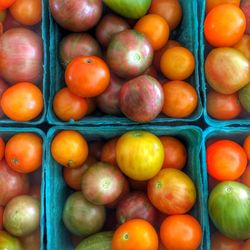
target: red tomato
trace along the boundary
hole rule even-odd
[[[4,229],[3,228],[3,217],[4,207],[2,206],[0,206],[0,230]]]
[[[0,10],[6,9],[10,7],[16,0],[0,0]]]
[[[116,144],[118,140],[118,138],[113,138],[105,143],[102,148],[101,155],[101,161],[109,163],[112,165],[117,166],[116,157]]]
[[[220,140],[214,143],[213,143],[207,147],[206,154],[207,170],[210,175],[216,179],[222,181],[231,180],[235,180],[241,176],[245,170],[247,165],[247,155],[243,148],[237,143],[233,141],[229,140]]]
[[[205,36],[207,40],[212,46],[219,47],[224,47],[231,46],[237,43],[242,37],[245,31],[246,27],[246,19],[244,14],[240,8],[231,4],[223,4],[216,7],[209,12],[205,20],[204,26],[204,30]]]
[[[5,143],[2,137],[0,137],[0,160],[2,160],[4,156],[5,150]]]
[[[248,160],[250,160],[250,135],[248,135],[245,139],[243,143],[243,147],[245,151],[247,154]]]

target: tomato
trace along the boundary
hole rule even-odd
[[[81,190],[81,183],[83,174],[92,164],[96,163],[96,161],[92,156],[88,156],[87,160],[85,161],[81,167],[75,168],[63,168],[63,173],[64,179],[68,186],[76,190]]]
[[[102,148],[104,144],[104,142],[102,141],[91,141],[93,142],[89,142],[89,154],[95,158],[96,160],[100,160],[102,149]]]
[[[250,165],[248,164],[244,172],[237,181],[238,181],[244,184],[250,188]]]
[[[165,154],[164,162],[162,168],[171,168],[182,169],[185,167],[187,160],[187,153],[185,145],[178,139],[174,137],[170,136],[163,136],[159,137],[162,143],[164,148]]]
[[[249,161],[250,159],[250,135],[249,135],[244,139],[243,146],[243,147],[247,155]]]
[[[193,206],[196,200],[196,191],[195,186],[193,182],[190,177],[183,172],[177,169],[169,168],[162,169],[155,177],[148,181],[147,190],[148,196],[153,205],[162,212],[170,215],[179,214],[183,214],[189,211]]]
[[[40,230],[36,230],[35,232],[27,236],[21,237],[20,239],[22,243],[23,247],[24,245],[25,250],[40,250]]]
[[[76,120],[76,121],[81,119],[87,114],[88,108],[88,103],[86,99],[78,96],[70,92],[68,88],[63,88],[56,93],[53,100],[53,109],[56,115],[60,120],[65,121]]]
[[[246,250],[250,249],[250,239],[248,239],[248,241],[247,239],[243,245],[242,244],[241,250]]]
[[[3,228],[3,219],[4,207],[2,206],[0,206],[0,230],[4,229]]]
[[[54,138],[51,144],[51,153],[55,161],[64,166],[64,167],[75,168],[80,167],[84,163],[87,158],[88,154],[88,145],[85,139],[79,132],[71,130],[66,130],[58,133]]]
[[[144,220],[140,219],[132,219],[119,226],[115,232],[112,239],[112,249],[115,250],[127,250],[134,249],[136,246],[136,249],[145,250],[157,250],[158,248],[158,237],[156,232],[152,225],[148,222]]]
[[[35,231],[36,230],[37,230],[40,224],[40,203],[37,199],[32,197],[28,195],[22,195],[14,198],[9,202],[5,208],[3,218],[3,224],[5,229],[10,233],[15,236],[25,236],[29,235]]]
[[[0,249],[15,250],[24,250],[24,249],[20,241],[19,240],[8,233],[4,231],[0,231]]]
[[[101,161],[106,162],[112,165],[117,166],[116,157],[116,144],[118,140],[118,138],[114,138],[108,141],[103,145],[101,153],[101,158],[100,156]]]
[[[116,158],[118,165],[124,174],[133,179],[138,180],[146,180],[150,179],[158,173],[162,166],[164,159],[164,149],[161,142],[158,137],[151,133],[146,131],[137,130],[127,132],[120,137],[117,142],[116,147]]]
[[[242,242],[238,240],[234,240],[229,238],[218,232],[216,232],[212,235],[211,240],[211,250],[241,250],[241,248]]]
[[[116,211],[116,215],[118,223],[120,224],[124,223],[129,220],[134,219],[143,219],[154,225],[156,224],[157,215],[157,211],[151,203],[145,193],[141,192],[131,192],[122,198],[120,202],[118,204]]]
[[[22,82],[14,85],[8,88],[3,94],[1,100],[1,106],[4,113],[7,116],[11,119],[17,121],[29,121],[39,116],[43,109],[43,95],[41,91],[38,87],[31,83],[27,82]]]
[[[216,119],[223,120],[229,120],[235,118],[241,113],[242,109],[241,105],[240,104],[239,97],[237,93],[229,94],[222,94],[218,92],[211,90],[207,95],[207,111],[209,115]]]
[[[97,42],[92,36],[87,33],[71,33],[63,38],[60,42],[59,47],[59,55],[60,61],[62,65],[64,68],[75,58],[79,56],[101,56],[102,54],[100,46]]]
[[[92,97],[96,96],[100,94],[108,87],[110,79],[110,72],[108,67],[104,61],[100,58],[95,56],[82,56],[74,59],[69,63],[66,69],[65,74],[65,80],[68,87],[71,92],[79,96],[84,97]]]
[[[239,42],[243,35],[245,31],[246,27],[246,19],[244,14],[240,8],[231,4],[222,4],[212,9],[208,14],[205,20],[204,25],[204,32],[206,39],[212,46],[217,47],[226,47],[231,46]]]
[[[5,152],[5,143],[2,137],[0,137],[0,160],[2,160],[4,156]]]
[[[33,133],[17,133],[9,139],[6,144],[5,153],[5,158],[8,165],[14,170],[21,173],[29,173],[34,171],[41,167],[42,164],[43,144],[41,137]]]
[[[102,1],[98,0],[73,0],[67,1],[63,0],[49,0],[49,6],[53,17],[58,24],[65,29],[75,32],[80,32],[88,30],[94,26],[98,22],[101,17],[102,13],[103,5]]]
[[[8,85],[4,82],[6,81],[3,81],[0,77],[0,101],[2,96],[2,95],[4,92],[8,87]],[[4,117],[4,114],[1,107],[1,102],[0,104],[0,118]]]
[[[36,24],[40,22],[42,17],[42,0],[31,0],[33,1],[27,0],[16,0],[14,4],[10,7],[10,12],[13,17],[19,22],[22,24],[31,26]]]
[[[116,167],[107,163],[97,162],[90,166],[84,173],[82,177],[81,185],[81,189],[84,196],[88,201],[94,204],[99,205],[105,205],[115,201],[121,194],[124,186],[125,178],[119,169]]]
[[[191,216],[186,214],[187,215],[173,215],[166,218],[161,225],[160,230],[160,237],[163,244],[167,249],[176,250],[191,250],[198,249],[202,239],[202,229],[200,224],[195,218]]]
[[[191,115],[196,108],[197,107],[198,99],[197,93],[194,87],[190,84],[186,82],[182,81],[169,81],[163,85],[164,97],[164,103],[162,111],[164,114],[170,117],[181,118],[187,117],[187,116]]]
[[[208,146],[206,152],[206,156],[207,170],[210,175],[214,178],[221,181],[230,180],[235,180],[241,176],[245,170],[247,165],[247,156],[243,148],[237,143],[233,141],[229,140],[220,140]]]
[[[195,60],[193,54],[187,49],[183,47],[180,47],[176,46],[178,47],[173,47],[166,50],[162,55],[160,60],[160,64],[161,72],[162,72],[164,76],[171,80],[184,80],[189,77],[193,73],[195,65]]]
[[[224,4],[233,4],[238,7],[239,7],[240,3],[240,0],[207,0],[206,3],[206,13],[207,13],[219,5]]]
[[[179,0],[152,0],[151,7],[150,5],[149,13],[153,14],[157,14],[161,16],[166,19],[167,23],[169,24],[170,30],[172,30],[176,28],[179,24],[181,20],[182,16],[182,8],[179,2]]]
[[[225,94],[232,94],[248,84],[250,80],[250,64],[246,57],[242,53],[237,50],[233,48],[217,48],[212,50],[211,50],[207,57],[205,61],[205,73],[208,84],[215,90],[220,93]]]
[[[250,113],[250,102],[249,104],[250,97],[249,92],[250,94],[250,84],[247,84],[247,85],[240,89],[239,92],[239,99],[240,103],[244,109],[247,113]]]
[[[3,23],[4,22],[6,18],[7,12],[6,10],[0,10],[0,22]]]
[[[107,47],[111,40],[114,35],[122,31],[130,28],[129,24],[126,21],[126,20],[116,15],[112,14],[108,14],[103,17],[99,23],[96,28],[96,36],[98,40],[101,44],[102,46]]]
[[[7,164],[5,160],[1,160],[0,163],[0,206],[4,206],[12,199],[17,196],[27,194],[29,191],[29,185],[30,187],[28,175],[19,173],[11,169]]]
[[[234,49],[235,48],[243,53],[248,60],[250,60],[250,35],[246,35],[246,33],[239,42],[234,45]]]
[[[81,192],[75,192],[68,197],[65,203],[63,210],[63,221],[65,226],[72,234],[80,236],[86,236],[98,232],[102,227],[104,225],[106,214],[104,206],[99,205],[95,205],[87,201],[84,197]]]
[[[250,189],[245,185],[235,181],[225,181],[218,184],[211,192],[209,196],[208,203],[208,209],[209,215],[213,223],[218,230],[224,235],[229,238],[239,240],[244,240],[250,238],[250,219],[249,215],[250,205]]]
[[[109,44],[107,51],[107,61],[110,68],[115,74],[123,78],[130,79],[137,76],[142,74],[152,63],[153,57],[153,49],[150,43],[144,34],[132,29],[128,29],[118,33],[114,36]]]
[[[0,0],[0,10],[6,9],[10,7],[16,0]]]
[[[144,34],[147,38],[151,44],[154,50],[157,50],[162,48],[167,42],[169,37],[169,33],[170,33],[168,24],[164,18],[158,15],[154,14],[150,14],[146,15],[140,19],[139,20],[134,27],[135,30]]]
[[[249,35],[250,35],[250,17],[249,19],[250,15],[250,4],[249,0],[241,0],[240,3],[240,7],[244,14],[246,18],[246,29],[245,33]]]

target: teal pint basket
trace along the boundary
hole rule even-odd
[[[93,114],[89,115],[78,121],[72,120],[68,122],[64,122],[58,119],[53,110],[53,98],[56,92],[63,87],[66,86],[64,80],[64,71],[60,64],[58,55],[59,47],[59,43],[64,36],[70,32],[63,29],[56,23],[51,14],[50,15],[50,83],[50,93],[47,117],[48,122],[53,125],[101,125],[118,124],[123,125],[127,124],[134,125],[137,123],[128,119],[124,116],[117,116],[107,115],[98,111]],[[199,90],[199,80],[198,59],[198,28],[197,5],[197,0],[180,0],[183,11],[183,19],[178,29],[173,32],[172,39],[176,39],[182,43],[187,48],[192,51],[196,62],[196,69],[192,76],[187,81],[195,87],[198,95],[198,104],[196,109],[193,114],[186,118],[171,118],[161,114],[157,118],[150,122],[151,124],[162,123],[168,123],[191,122],[198,120],[202,114],[202,108]]]
[[[11,137],[17,133],[23,133],[25,132],[34,133],[41,137],[43,141],[43,155],[42,172],[41,189],[41,193],[40,206],[41,204],[40,211],[40,250],[47,250],[46,245],[45,240],[46,242],[45,235],[45,185],[45,159],[46,153],[45,155],[46,141],[46,137],[44,133],[40,129],[34,128],[16,128],[10,127],[8,128],[0,127],[0,137],[4,138],[5,143]]]
[[[1,118],[0,121],[0,125],[4,126],[11,125],[9,126],[16,125],[28,126],[31,125],[38,125],[44,122],[46,118],[47,104],[48,99],[49,95],[49,64],[48,60],[49,40],[49,27],[48,6],[48,2],[46,1],[42,1],[42,14],[41,29],[41,33],[43,45],[43,76],[42,80],[41,85],[39,85],[43,94],[43,99],[44,107],[42,113],[36,118],[30,121],[24,122],[20,122],[12,120],[6,117]]]
[[[203,134],[202,147],[202,172],[204,184],[204,197],[206,204],[206,208],[208,204],[207,202],[209,193],[208,190],[208,177],[206,163],[206,142],[211,139],[211,140],[216,139],[227,139],[232,140],[241,144],[241,146],[243,142],[246,137],[246,136],[250,134],[250,128],[246,127],[216,127],[212,128],[210,127],[205,130]],[[209,217],[208,213],[203,215],[207,217],[206,219],[207,229],[206,236],[208,237],[207,240],[209,248],[207,249],[210,249],[210,236],[212,229],[210,224],[209,223]]]
[[[203,187],[202,172],[200,162],[200,155],[202,135],[202,130],[195,126],[178,126],[174,127],[162,126],[162,127],[147,125],[142,126],[133,126],[127,127],[123,126],[113,127],[104,126],[100,127],[87,127],[59,126],[53,127],[49,130],[47,135],[48,141],[47,149],[49,149],[54,136],[59,132],[63,130],[74,130],[80,132],[85,137],[87,141],[102,140],[109,139],[123,134],[128,131],[135,130],[144,130],[149,131],[157,135],[168,135],[175,136],[184,142],[188,151],[188,162],[185,170],[195,183],[197,190],[197,201],[191,212],[200,222],[203,230],[203,240],[200,249],[207,249],[207,239],[206,235],[207,220],[205,215],[207,214],[203,192]],[[63,223],[62,218],[62,213],[64,204],[67,198],[72,191],[66,184],[63,178],[62,171],[63,167],[61,166],[53,159],[49,150],[47,150],[46,187],[46,219],[47,249],[74,250],[70,240],[70,235]]]
[[[199,66],[200,74],[201,87],[203,99],[203,109],[204,119],[206,123],[210,126],[217,127],[221,127],[233,125],[242,125],[242,126],[250,124],[250,116],[248,113],[248,117],[241,117],[241,115],[238,117],[234,119],[228,120],[219,120],[212,117],[208,114],[206,106],[207,102],[207,97],[206,99],[207,92],[210,88],[206,81],[205,72],[204,70],[205,60],[208,53],[211,49],[212,47],[207,43],[205,38],[204,35],[204,22],[206,15],[206,1],[200,0],[198,2],[200,18],[199,36],[200,48],[199,52],[200,64]]]

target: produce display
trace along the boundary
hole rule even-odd
[[[43,187],[44,183],[42,169],[44,149],[43,150],[44,137],[43,133],[35,129],[20,129],[16,130],[0,128],[0,133],[0,217],[0,249],[13,250],[40,250],[43,242],[43,226],[40,227],[40,222],[44,222],[43,201]]]
[[[108,124],[121,123],[126,124],[138,122],[191,121],[198,119],[201,114],[197,68],[198,56],[197,50],[198,44],[198,29],[192,29],[198,24],[193,22],[192,16],[196,13],[196,1],[172,0],[115,1],[111,0],[104,1],[76,0],[69,1],[49,0],[51,28],[50,50],[54,52],[50,54],[50,76],[51,80],[48,119],[50,124],[86,124],[90,122],[95,124],[104,123]]]
[[[42,17],[46,17],[45,10],[41,0],[36,0],[32,1],[26,0],[10,0],[6,1],[0,1],[0,28],[1,32],[0,41],[0,93],[1,97],[0,108],[0,124],[18,124],[16,123],[35,124],[42,123],[45,117],[46,112],[45,98],[46,100],[46,89],[49,84],[47,77],[47,61],[46,57],[47,43],[47,35],[45,21]]]
[[[206,155],[206,162],[208,178],[208,187],[209,191],[208,198],[208,211],[210,219],[211,250],[215,250],[230,249],[249,249],[250,227],[249,213],[250,209],[250,181],[249,176],[250,170],[249,163],[249,155],[250,149],[249,145],[250,139],[249,129],[243,127],[241,128],[233,128],[209,129],[205,132],[206,148],[204,148],[204,155]]]
[[[103,240],[106,249],[125,250],[136,244],[141,249],[158,250],[158,246],[162,245],[167,249],[189,249],[184,247],[190,245],[197,249],[203,249],[202,237],[205,237],[203,209],[199,204],[203,199],[203,194],[199,160],[195,155],[199,153],[199,145],[201,141],[201,133],[197,127],[154,127],[150,126],[130,128],[121,126],[110,128],[102,126],[101,129],[93,127],[66,127],[53,127],[48,133],[50,152],[48,162],[49,167],[46,175],[47,191],[46,202],[50,209],[47,215],[47,220],[52,222],[47,227],[48,248],[53,247],[60,249],[63,245],[69,249],[97,249]],[[181,242],[177,240],[181,232],[185,236],[184,230],[192,231],[192,236],[184,238]],[[176,230],[174,234],[168,235],[169,227]],[[55,195],[48,192],[52,189],[57,190]],[[53,231],[52,225],[58,229]]]
[[[203,5],[203,13],[204,25],[201,25],[201,71],[202,71],[201,78],[203,86],[204,96],[204,116],[207,123],[212,126],[220,126],[234,124],[249,124],[249,114],[250,110],[249,106],[250,94],[249,96],[250,68],[249,53],[250,49],[249,24],[249,15],[250,1],[246,0],[221,0],[217,1],[213,0],[207,0]]]

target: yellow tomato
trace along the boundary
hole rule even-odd
[[[116,158],[118,165],[123,173],[129,177],[135,180],[147,180],[152,178],[158,173],[162,166],[164,159],[164,149],[162,144],[159,138],[153,134],[149,132],[143,131],[129,131],[123,135],[119,138],[116,147]]]

